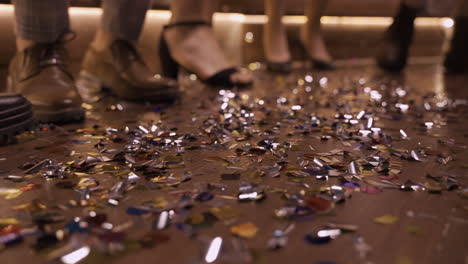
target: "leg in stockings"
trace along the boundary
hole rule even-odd
[[[308,53],[309,57],[315,59],[326,62],[331,62],[332,58],[328,52],[322,36],[320,19],[325,9],[327,4],[327,0],[306,0],[305,13],[307,21],[302,30],[301,34],[301,38],[307,53]]]
[[[176,61],[186,69],[196,74],[200,79],[205,80],[217,73],[232,66],[226,59],[221,48],[218,43],[211,27],[198,25],[180,25],[171,27],[164,31],[164,37],[167,42],[171,55]],[[217,1],[211,0],[200,0],[196,1],[190,0],[172,0],[171,5],[172,16],[170,24],[175,24],[190,21],[202,21],[210,23],[215,9],[217,5]],[[250,83],[253,79],[250,73],[238,72],[230,75],[231,81],[239,83]]]
[[[265,56],[267,62],[279,63],[283,62],[287,62],[291,60],[287,39],[285,28],[282,22],[282,18],[284,14],[285,6],[285,0],[265,0],[265,13],[268,18],[267,22],[264,26],[264,30],[263,41]]]

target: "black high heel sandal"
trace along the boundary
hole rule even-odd
[[[336,70],[337,68],[336,64],[333,62],[329,62],[322,60],[310,57],[309,56],[309,60],[311,64],[313,69],[325,71],[329,71]]]
[[[394,18],[392,25],[388,28],[384,34],[383,40],[378,47],[378,53],[376,58],[377,64],[381,69],[391,73],[399,73],[406,67],[409,48],[413,38],[414,32],[414,21],[420,10],[419,8],[410,7],[401,3],[398,13]]]
[[[172,56],[169,47],[166,40],[164,36],[164,31],[171,28],[179,26],[211,26],[211,24],[207,22],[203,21],[186,21],[165,25],[160,39],[159,52],[161,62],[162,72],[163,76],[175,79],[177,79],[179,67],[183,67]],[[233,87],[246,87],[252,85],[253,82],[234,82],[231,80],[231,76],[239,71],[236,67],[232,67],[220,71],[205,80],[200,80],[205,84],[216,87],[224,87],[228,88]]]
[[[455,19],[455,26],[451,43],[450,48],[444,60],[444,66],[447,74],[455,74],[468,73],[468,18],[459,17]]]
[[[306,61],[310,63],[311,68],[316,70],[323,71],[332,71],[337,69],[337,67],[335,63],[333,61],[329,62],[319,59],[313,57],[309,55],[304,44],[301,40],[301,45],[307,56],[307,57]]]

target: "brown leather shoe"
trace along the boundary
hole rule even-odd
[[[118,96],[123,99],[139,101],[173,102],[179,95],[178,87],[176,81],[153,74],[149,70],[135,48],[130,42],[123,40],[117,40],[112,43],[109,49],[102,51],[96,51],[93,47],[89,47],[82,64],[82,70],[79,77],[98,84],[102,88],[107,88]]]
[[[9,67],[9,73],[7,86],[9,91],[18,93],[24,96],[31,102],[34,114],[37,120],[41,122],[46,122],[59,123],[82,120],[84,117],[84,110],[81,106],[82,101],[76,89],[72,75],[68,71],[65,62],[65,53],[64,44],[61,40],[54,43],[38,44],[17,53],[11,61]]]

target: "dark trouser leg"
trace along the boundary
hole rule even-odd
[[[103,13],[101,27],[104,32],[110,33],[117,38],[135,42],[140,36],[145,18],[146,13],[150,6],[151,6],[152,0],[102,0]]]
[[[70,30],[69,18],[68,14],[69,0],[14,0],[16,27],[16,33],[17,37],[28,40],[45,43],[50,42],[54,42],[59,39],[62,35]]]

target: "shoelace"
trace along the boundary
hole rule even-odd
[[[64,58],[67,56],[65,52],[64,45],[69,42],[76,38],[76,34],[73,32],[63,34],[58,41],[50,43],[42,44],[40,57],[39,60],[39,67],[44,68],[42,67],[47,67],[53,65],[61,65],[66,66]]]

